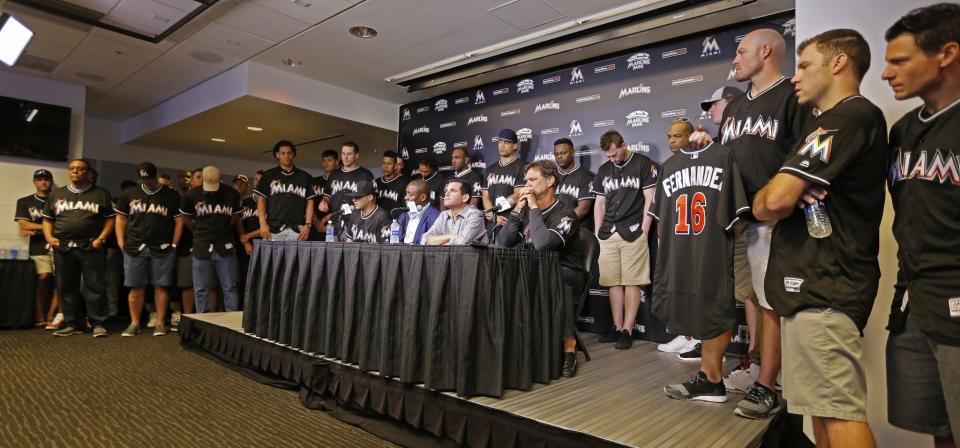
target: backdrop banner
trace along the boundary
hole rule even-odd
[[[501,128],[515,129],[520,140],[519,151],[525,161],[551,159],[555,139],[570,138],[577,149],[578,163],[593,172],[606,160],[599,151],[599,138],[606,130],[615,129],[621,133],[632,151],[642,153],[660,164],[670,155],[666,135],[669,124],[684,117],[713,135],[717,135],[717,128],[699,105],[721,86],[734,86],[745,91],[747,84],[735,81],[732,63],[739,42],[746,33],[759,28],[773,29],[785,36],[786,49],[794,49],[795,19],[791,13],[773,16],[746,24],[740,24],[634,49],[604,59],[498,82],[400,106],[399,146],[406,172],[414,173],[421,158],[432,157],[444,171],[449,170],[452,148],[463,147],[469,150],[474,169],[484,169],[498,160],[496,137]],[[587,331],[606,331],[611,319],[605,290],[594,282],[580,322]],[[645,302],[640,312],[635,332],[640,338],[661,341],[673,337],[650,313],[649,302]],[[782,71],[789,76],[794,72],[795,53],[788,50],[782,60]],[[652,297],[647,287],[644,297]],[[734,335],[746,333],[735,329]]]

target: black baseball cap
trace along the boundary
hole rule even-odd
[[[499,133],[498,139],[502,141],[507,141],[513,143],[518,143],[517,133],[511,129],[502,129]]]
[[[703,111],[709,111],[712,104],[722,99],[731,100],[744,93],[739,89],[732,86],[724,86],[716,90],[710,98],[704,99],[701,103],[701,107]]]
[[[241,182],[250,184],[249,183],[249,178],[245,175],[241,174],[237,174],[233,179],[233,183]]]
[[[157,169],[155,165],[149,162],[141,162],[137,167],[138,178],[143,180],[156,179],[157,177]]]
[[[36,179],[48,179],[52,180],[53,178],[52,174],[49,170],[43,169],[37,169],[33,174],[33,178]]]
[[[357,183],[357,191],[353,192],[353,191],[347,193],[347,196],[351,198],[358,198],[370,195],[374,195],[375,191],[373,185],[369,182],[365,181],[361,181]]]

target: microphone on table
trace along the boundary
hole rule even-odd
[[[497,212],[495,213],[505,212],[509,210],[513,207],[509,200],[503,197],[499,197],[496,201],[496,204],[492,207],[488,209],[483,210],[484,215],[489,212]]]

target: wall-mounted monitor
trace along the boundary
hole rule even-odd
[[[8,156],[59,161],[66,161],[69,149],[71,122],[71,108],[6,97],[0,97],[0,156]]]

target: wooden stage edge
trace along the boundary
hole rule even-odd
[[[679,401],[668,398],[663,392],[663,385],[681,382],[697,370],[699,363],[680,361],[676,355],[658,352],[654,343],[637,340],[629,350],[616,350],[612,344],[599,344],[597,335],[585,333],[583,337],[593,359],[587,363],[580,353],[578,373],[574,378],[562,378],[547,384],[538,384],[530,391],[507,390],[501,399],[482,397],[464,399],[475,404],[525,417],[543,424],[583,433],[622,445],[644,447],[758,447],[771,420],[750,420],[735,416],[732,412],[743,395],[728,393],[728,402],[720,404],[695,401]],[[240,332],[242,323],[242,312],[229,312],[188,315],[194,319]],[[727,365],[732,367],[734,360],[728,360]],[[451,393],[445,393],[449,396],[462,399]]]

